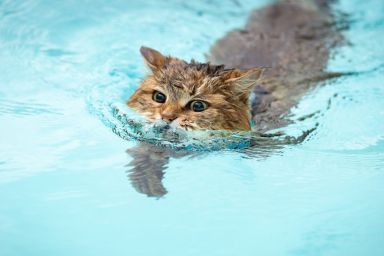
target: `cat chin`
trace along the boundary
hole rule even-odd
[[[175,130],[192,131],[196,130],[192,127],[192,126],[180,124],[180,123],[177,118],[176,120],[175,120],[169,124],[170,127]]]
[[[155,119],[153,122],[153,124],[154,128],[162,130],[170,130],[168,129],[174,130],[181,129],[185,130],[184,128],[180,126],[179,122],[176,120],[172,121],[174,122],[168,123],[166,122],[161,119]]]
[[[162,132],[169,131],[180,132],[182,133],[190,131],[194,131],[197,130],[192,127],[193,126],[184,125],[180,124],[179,120],[177,119],[169,123],[166,122],[161,119],[155,119],[153,122],[153,127],[157,130]]]

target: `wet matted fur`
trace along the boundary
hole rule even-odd
[[[217,65],[206,63],[188,62],[169,56],[165,56],[153,49],[142,47],[141,52],[152,72],[144,81],[128,101],[128,105],[151,121],[162,119],[176,126],[189,130],[206,129],[249,130],[252,118],[255,124],[254,129],[262,132],[283,126],[289,123],[285,116],[303,94],[320,81],[339,75],[325,72],[331,49],[342,41],[340,33],[334,28],[334,18],[330,13],[327,0],[290,1],[286,0],[253,12],[246,27],[229,33],[212,47],[208,60]],[[198,112],[192,111],[189,104],[194,100],[200,100],[206,103],[207,107],[204,111]],[[154,102],[153,95],[156,90],[168,97],[165,103]],[[249,95],[254,92],[254,101],[249,102]],[[263,67],[269,67],[262,76]]]
[[[211,65],[208,63],[199,63],[195,61],[188,62],[169,56],[164,56],[156,50],[145,47],[141,47],[141,53],[152,72],[142,83],[135,93],[132,95],[127,105],[143,115],[152,122],[161,119],[175,126],[188,130],[200,130],[204,129],[215,130],[251,130],[250,122],[251,118],[249,96],[256,85],[258,79],[261,75],[263,69],[257,68],[252,68],[243,70],[237,69],[225,69],[223,65]],[[198,112],[193,110],[190,105],[194,101],[199,101],[204,102],[206,109]],[[155,92],[161,92],[166,98],[164,103],[157,102],[152,98]]]

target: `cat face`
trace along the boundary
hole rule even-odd
[[[152,72],[142,83],[128,101],[127,105],[151,121],[162,120],[173,126],[187,130],[250,130],[250,118],[249,95],[261,74],[263,69],[256,68],[243,71],[234,69],[226,70],[223,65],[217,66],[198,63],[194,61],[188,62],[172,57],[167,57],[155,50],[141,46],[140,51]]]

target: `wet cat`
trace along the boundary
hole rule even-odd
[[[152,72],[144,81],[128,101],[128,105],[151,121],[162,120],[173,126],[189,130],[251,130],[251,120],[255,122],[254,130],[262,132],[287,125],[290,121],[285,117],[301,96],[320,81],[340,75],[324,71],[332,48],[342,41],[340,33],[332,27],[334,21],[328,6],[329,2],[324,0],[292,1],[284,0],[256,11],[251,16],[248,24],[244,29],[231,32],[212,47],[208,60],[217,65],[208,63],[188,62],[172,57],[167,57],[153,49],[142,47],[140,51]],[[266,70],[261,78],[265,66],[272,68]],[[253,93],[252,103],[248,98]]]
[[[191,118],[190,123],[184,124],[185,129],[249,129],[250,117],[254,123],[252,130],[263,133],[288,124],[291,120],[287,118],[289,111],[306,92],[324,80],[341,74],[326,72],[327,61],[331,58],[332,50],[344,40],[341,33],[340,18],[334,15],[331,6],[332,0],[281,0],[252,12],[247,24],[244,28],[232,31],[213,45],[206,59],[215,65],[189,63],[173,58],[165,57],[156,51],[146,48],[142,48],[142,53],[152,72],[129,100],[127,104],[150,120],[161,119],[163,113],[169,123],[183,123],[181,120]],[[165,169],[172,158],[187,157],[181,152],[165,149],[143,143],[126,151],[133,159],[130,163],[127,172],[134,188],[140,193],[153,197],[162,197],[167,191],[162,182]],[[219,97],[209,98],[192,98],[187,89],[183,95],[183,105],[168,105],[167,98],[172,100],[176,99],[175,94],[187,85],[182,81],[202,81],[191,85],[193,89],[203,86],[204,76],[212,78],[217,75],[216,85],[231,81],[241,82],[238,88],[227,84],[223,87],[222,92],[235,94],[218,94],[228,96],[227,102]],[[257,144],[248,150],[255,156],[265,157],[284,145],[301,143],[309,133],[305,133],[294,141],[288,140],[280,143],[273,138],[262,140],[256,139]],[[251,89],[253,97],[249,107],[246,96]],[[261,70],[252,67],[271,67],[263,72],[260,80]],[[165,68],[171,61],[177,68]],[[227,111],[229,121],[225,120],[222,112]],[[170,78],[172,74],[180,78],[173,81]],[[169,108],[173,111],[161,112]],[[202,102],[191,104],[195,101]],[[216,105],[212,105],[211,99]],[[217,115],[217,119],[211,119]]]
[[[172,126],[188,130],[200,130],[204,129],[215,130],[250,130],[251,113],[250,111],[249,96],[261,75],[263,68],[252,68],[243,70],[237,69],[225,69],[223,65],[211,65],[207,63],[199,63],[195,61],[188,62],[172,57],[168,57],[153,49],[145,47],[141,47],[140,51],[152,73],[145,79],[137,90],[128,101],[128,105],[151,121],[161,120]]]

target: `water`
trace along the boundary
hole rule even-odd
[[[135,140],[124,140],[113,132],[111,109],[124,101],[134,90],[146,71],[138,52],[140,45],[146,45],[183,58],[203,60],[211,45],[231,29],[242,26],[251,10],[269,1],[123,1],[12,1],[2,0],[0,7],[0,255],[272,255],[384,255],[384,121],[384,88],[383,84],[384,58],[384,2],[369,0],[362,5],[356,0],[340,0],[333,8],[339,12],[348,13],[349,29],[343,32],[349,43],[336,50],[328,66],[328,70],[356,73],[329,82],[307,94],[293,112],[292,120],[317,111],[315,116],[283,129],[288,134],[314,127],[317,122],[319,127],[301,144],[242,152],[235,150],[204,152],[194,154],[143,148],[153,157],[147,160],[159,172],[135,173],[128,164],[142,153],[135,151],[138,144]]]

